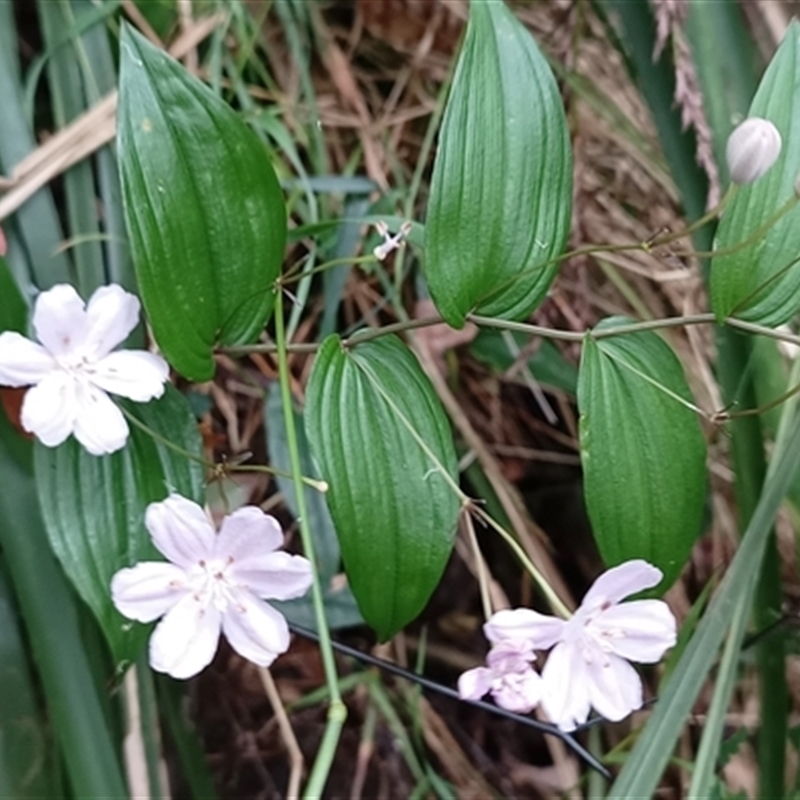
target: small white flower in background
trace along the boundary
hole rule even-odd
[[[390,253],[403,245],[405,238],[411,230],[413,226],[408,222],[404,222],[401,226],[397,234],[393,236],[390,235],[387,225],[382,221],[375,224],[377,232],[385,241],[373,249],[373,254],[379,261],[383,261]]]
[[[620,604],[625,597],[657,585],[664,575],[660,570],[644,560],[632,560],[606,571],[594,583],[585,596],[579,609],[566,621],[527,609],[502,610],[492,615],[483,629],[491,642],[512,642],[519,650],[552,648],[541,674],[541,704],[550,719],[562,730],[570,731],[587,720],[591,707],[607,720],[618,721],[642,706],[642,683],[638,674],[628,662],[656,663],[676,641],[676,621],[667,604],[659,600],[638,600]]]
[[[749,184],[764,175],[775,162],[780,154],[782,145],[781,135],[773,123],[765,119],[754,117],[745,120],[729,135],[726,148],[726,159],[731,180],[738,184]]]
[[[33,387],[26,392],[21,409],[21,425],[49,447],[60,445],[72,433],[93,456],[111,453],[123,447],[129,434],[128,425],[121,411],[108,396],[108,392],[139,402],[146,402],[163,394],[169,371],[168,365],[160,356],[144,351],[111,351],[131,333],[138,321],[140,306],[137,298],[117,285],[99,287],[86,305],[71,285],[59,284],[37,296],[33,316],[33,326],[40,345],[14,332],[0,333],[0,385]]]
[[[284,542],[279,522],[255,506],[244,506],[224,518],[218,534],[201,506],[175,493],[163,501],[148,505],[144,522],[157,549],[171,562],[143,562],[115,573],[111,583],[112,601],[124,616],[147,624],[163,616],[149,640],[149,658],[152,668],[180,679],[191,677],[208,665],[216,652],[221,631],[238,654],[261,666],[267,666],[289,647],[289,630],[284,616],[262,599],[287,600],[303,596],[312,584],[311,563],[305,558],[277,551]]]
[[[529,713],[539,704],[542,694],[542,679],[530,664],[537,657],[528,643],[508,640],[499,642],[492,647],[487,656],[487,667],[477,667],[462,674],[458,681],[458,689],[461,699],[478,700],[490,692],[496,704],[504,709],[518,713]]]

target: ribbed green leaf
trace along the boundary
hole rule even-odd
[[[47,532],[53,550],[79,594],[98,618],[118,665],[135,660],[148,632],[146,627],[132,624],[117,612],[110,600],[110,581],[115,572],[140,560],[159,559],[144,525],[144,510],[149,503],[163,499],[171,490],[202,503],[203,485],[202,467],[155,440],[149,434],[132,425],[126,448],[114,454],[101,457],[92,456],[72,438],[57,448],[48,448],[36,442],[35,469],[38,493]],[[201,445],[198,430],[184,397],[169,386],[163,397],[147,404],[119,401],[133,415],[158,434],[184,450],[200,455]]]
[[[572,160],[565,116],[554,77],[531,35],[502,2],[471,2],[470,19],[443,121],[433,175],[426,229],[426,276],[435,305],[451,326],[462,327],[467,313],[476,310],[482,314],[511,319],[523,319],[541,302],[556,275],[557,265],[549,262],[562,252],[570,226],[572,186]]]
[[[101,690],[94,681],[75,596],[68,585],[48,546],[32,476],[7,450],[4,437],[0,439],[0,542],[31,646],[47,705],[47,710],[59,745],[74,797],[125,797],[125,784],[103,705],[104,686]],[[19,444],[30,445],[22,439]]]
[[[214,374],[213,346],[247,343],[256,338],[273,310],[272,286],[280,268],[286,236],[286,214],[282,194],[263,145],[226,104],[166,54],[126,26],[122,36],[118,137],[119,159],[126,221],[140,290],[156,338],[167,359],[181,373],[192,380],[207,380]]]
[[[381,639],[388,639],[421,611],[440,578],[451,550],[460,503],[450,483],[458,480],[457,464],[448,422],[430,384],[413,355],[398,338],[386,337],[345,350],[335,334],[324,341],[317,356],[307,390],[306,431],[323,476],[331,486],[326,496],[338,535],[346,572],[365,620],[376,630]]]
[[[705,443],[696,413],[684,404],[693,402],[679,362],[667,344],[653,332],[598,339],[588,335],[584,343],[578,383],[581,453],[587,509],[601,554],[609,566],[633,558],[643,558],[664,570],[663,589],[670,585],[678,575],[701,528],[706,494]],[[596,332],[630,320],[612,317],[595,328]]]
[[[764,75],[747,115],[766,118],[773,122],[781,134],[783,145],[780,157],[765,175],[750,185],[742,186],[721,219],[715,243],[715,249],[729,248],[745,240],[769,219],[794,196],[794,185],[800,170],[800,25],[795,21],[789,28],[782,43]],[[710,286],[712,307],[718,318],[732,316],[775,327],[789,320],[800,308],[800,205],[786,214],[765,233],[746,246],[713,259]]]

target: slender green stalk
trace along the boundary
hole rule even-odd
[[[312,565],[312,597],[326,682],[330,692],[330,703],[326,728],[315,759],[304,796],[308,798],[317,798],[321,797],[336,751],[347,711],[340,694],[338,680],[330,634],[325,613],[323,592],[316,566],[312,534],[308,522],[309,518],[303,489],[299,450],[290,390],[290,376],[286,346],[282,298],[279,294],[275,306],[275,325],[281,395],[291,467],[291,474],[295,484],[297,506],[299,517],[298,521],[304,550]]]
[[[298,269],[290,269],[280,278],[280,285],[283,287],[293,282],[299,281],[312,275],[324,272],[335,267],[345,265],[376,264],[379,261],[373,254],[361,256],[351,256],[332,259],[302,272]]]
[[[253,472],[264,473],[289,478],[293,477],[290,473],[265,465],[246,465],[222,462],[218,463],[209,461],[191,452],[172,442],[144,423],[120,405],[120,409],[130,422],[159,443],[191,461],[199,463],[215,475],[220,475],[231,472]],[[327,486],[325,482],[301,475],[301,481],[307,485],[321,492],[327,491]]]
[[[552,339],[573,342],[582,342],[588,333],[596,340],[638,332],[702,324],[710,324],[716,322],[715,316],[711,313],[700,314],[653,320],[620,325],[600,330],[589,330],[582,332],[557,330],[526,323],[520,323],[472,314],[467,315],[467,319],[480,326],[520,332]]]
[[[476,516],[497,532],[511,549],[524,567],[529,573],[544,595],[553,610],[567,620],[571,615],[571,611],[555,592],[542,574],[534,565],[523,549],[511,534],[482,509],[473,505],[471,509]]]

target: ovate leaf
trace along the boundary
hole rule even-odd
[[[795,21],[789,26],[782,43],[766,71],[747,115],[770,119],[780,132],[783,144],[781,156],[765,175],[753,183],[741,187],[721,218],[714,249],[727,250],[746,240],[780,210],[794,195],[794,184],[800,170],[800,25]],[[712,307],[719,320],[731,316],[774,327],[788,321],[800,307],[800,207],[796,206],[745,246],[713,258],[710,284]]]
[[[578,385],[581,454],[586,505],[600,552],[609,566],[634,558],[643,558],[664,570],[663,589],[676,579],[702,526],[706,490],[705,463],[706,446],[697,414],[689,407],[693,401],[678,359],[666,343],[655,333],[645,332],[595,340],[590,333],[584,343]],[[611,318],[595,328],[598,332],[630,320]]]
[[[307,390],[306,431],[322,473],[330,488],[326,496],[338,537],[347,576],[364,618],[385,641],[421,611],[441,576],[450,553],[460,505],[452,484],[458,480],[457,463],[448,422],[430,383],[412,354],[398,338],[386,337],[345,350],[336,335],[327,338],[318,352]]]
[[[37,441],[35,449],[35,470],[38,493],[48,537],[54,552],[78,593],[96,615],[118,664],[133,661],[144,643],[148,628],[130,623],[115,610],[110,597],[111,578],[117,570],[143,560],[161,560],[144,525],[144,512],[148,503],[163,500],[172,490],[202,504],[203,486],[202,467],[153,438],[148,433],[132,425],[126,447],[114,454],[98,457],[89,454],[71,437],[58,448],[48,448]],[[147,404],[118,401],[132,414],[158,435],[186,451],[201,455],[201,444],[198,430],[184,397],[175,389],[168,386],[164,396]]]
[[[555,79],[532,37],[503,2],[471,2],[468,28],[446,108],[434,167],[426,229],[426,255],[425,272],[433,300],[445,320],[455,327],[463,326],[466,313],[473,312],[510,319],[523,319],[542,301],[558,269],[552,260],[562,252],[570,226],[572,186],[572,161],[566,120]]]
[[[286,213],[281,191],[264,147],[233,111],[220,99],[169,56],[126,25],[122,35],[118,136],[119,160],[126,222],[141,296],[157,341],[170,363],[186,377],[199,381],[213,377],[213,346],[247,343],[256,338],[273,310],[272,286],[280,267],[286,235]]]

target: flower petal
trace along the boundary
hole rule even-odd
[[[201,560],[208,559],[213,556],[216,534],[208,517],[200,506],[179,494],[172,494],[164,500],[148,505],[145,514],[145,525],[150,533],[156,547],[168,560],[185,569],[195,566]]]
[[[40,382],[57,368],[55,360],[45,348],[15,332],[8,331],[0,334],[0,385],[19,387],[36,384]]]
[[[276,657],[287,650],[290,642],[288,626],[283,615],[271,606],[259,600],[251,593],[245,590],[235,591],[236,603],[229,605],[222,618],[222,630],[232,647],[245,658],[261,666],[265,667],[271,664]]]
[[[603,658],[596,658],[587,666],[588,676],[588,691],[591,704],[602,717],[612,721],[619,721],[642,706],[642,682],[636,670],[626,661],[611,654]]]
[[[499,673],[527,671],[531,662],[536,661],[536,655],[533,647],[527,639],[508,639],[495,642],[486,657],[487,666]]]
[[[23,400],[21,412],[21,422],[24,429],[33,434],[46,446],[53,447],[60,445],[73,432],[78,409],[74,380],[64,372],[56,371],[47,376],[37,385],[27,391]]]
[[[508,639],[523,640],[529,641],[534,649],[549,649],[558,641],[564,631],[565,621],[552,616],[544,615],[527,608],[521,608],[510,610],[502,610],[492,615],[484,626],[483,630],[488,640],[493,643]]]
[[[185,571],[172,564],[161,562],[142,562],[131,568],[124,568],[115,573],[111,582],[112,601],[122,615],[141,622],[150,622],[162,616],[178,603],[187,592]]]
[[[640,600],[613,606],[600,613],[591,626],[594,636],[599,632],[603,640],[611,651],[626,659],[642,663],[654,663],[660,660],[666,650],[675,645],[676,639],[676,620],[669,607],[663,600]]]
[[[145,351],[123,351],[110,353],[99,360],[94,366],[91,375],[92,382],[102,390],[128,398],[137,402],[146,402],[154,398],[161,397],[164,391],[164,385],[169,377],[169,368],[165,360],[159,356]]]
[[[458,679],[458,692],[461,699],[472,700],[479,700],[492,689],[493,672],[485,667],[480,666],[469,670],[461,674]]]
[[[217,649],[220,629],[220,612],[211,604],[205,606],[196,600],[192,593],[186,595],[171,609],[157,626],[150,640],[149,647],[149,657],[151,666],[157,671],[166,673],[177,679],[185,679],[198,673],[210,663]]]
[[[634,593],[656,586],[663,577],[662,571],[648,562],[641,559],[635,559],[623,563],[604,572],[597,578],[584,597],[581,606],[587,606],[603,603],[616,603]]]
[[[115,452],[125,446],[129,433],[128,425],[122,413],[106,393],[97,388],[84,379],[77,384],[77,411],[74,429],[75,436],[90,454],[99,456]]]
[[[552,650],[542,671],[543,691],[541,704],[549,719],[562,730],[569,731],[586,721],[591,707],[586,663],[578,647],[567,643],[560,643]]]
[[[84,341],[87,328],[87,318],[83,301],[72,286],[67,284],[57,284],[50,289],[39,294],[35,302],[33,317],[33,326],[38,339],[52,355],[59,356],[72,351]]]
[[[263,554],[279,549],[283,544],[284,539],[281,527],[275,518],[266,514],[257,506],[249,505],[240,508],[225,517],[221,525],[216,547],[217,555],[224,558],[230,556],[236,561],[243,564],[251,558],[259,559]]]
[[[542,696],[542,678],[532,669],[530,668],[522,672],[505,674],[500,681],[496,681],[491,693],[494,700],[497,705],[512,712],[525,714],[533,710],[540,703]]]
[[[312,571],[310,561],[302,556],[291,555],[283,552],[264,553],[259,557],[253,556],[240,563],[234,562],[229,569],[231,577],[237,584],[248,587],[256,596],[266,599],[288,600],[303,596],[312,584]]]
[[[99,359],[108,354],[129,335],[138,322],[140,307],[139,301],[136,296],[127,292],[119,285],[113,284],[98,288],[90,299],[86,309],[87,321],[87,329],[84,342],[88,355],[93,359]]]

